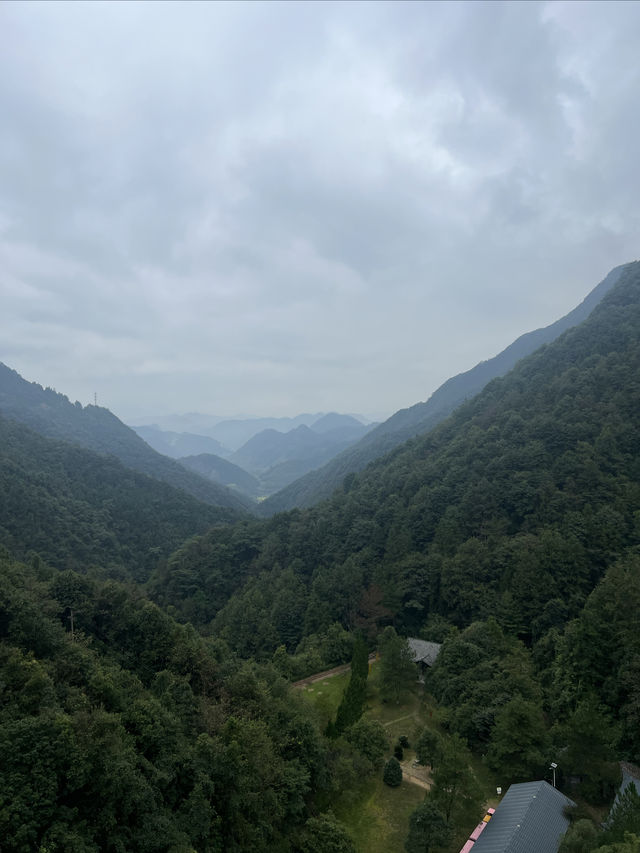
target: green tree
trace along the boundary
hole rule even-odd
[[[379,645],[380,652],[379,673],[380,693],[383,701],[392,701],[399,703],[403,694],[409,686],[417,677],[417,672],[407,640],[398,636],[394,628],[389,625],[383,632],[380,638]]]
[[[428,765],[432,766],[437,764],[442,748],[441,738],[435,730],[426,727],[422,732],[416,744],[415,749],[418,760],[422,765]]]
[[[633,783],[629,783],[618,797],[607,821],[603,840],[609,843],[620,842],[624,840],[626,833],[640,835],[640,794]]]
[[[598,833],[592,821],[588,819],[582,819],[577,821],[571,826],[562,840],[558,853],[589,853],[595,849],[598,842]]]
[[[487,762],[492,769],[502,774],[503,782],[519,782],[539,776],[545,767],[549,745],[549,738],[539,706],[517,695],[498,712],[487,755]]]
[[[436,848],[444,846],[450,839],[452,832],[450,827],[441,810],[431,798],[427,796],[426,800],[413,811],[410,817],[408,837],[405,842],[405,850],[409,853],[429,853]]]
[[[442,811],[447,822],[453,822],[451,817],[460,815],[478,817],[483,794],[470,767],[471,757],[465,741],[455,733],[450,738],[443,740],[439,758],[432,772],[433,784],[431,795],[434,801]]]
[[[294,848],[297,853],[356,853],[356,847],[345,829],[331,814],[324,814],[317,817],[312,817],[308,819],[297,843]]]
[[[352,659],[350,680],[344,693],[337,711],[335,724],[330,723],[327,728],[327,734],[331,737],[337,737],[356,722],[362,715],[366,698],[366,685],[368,673],[368,651],[363,638],[358,636],[354,644]]]
[[[634,834],[626,833],[624,841],[606,845],[596,848],[595,853],[640,853],[640,836]]]
[[[395,757],[391,757],[385,765],[383,773],[383,779],[384,783],[391,787],[396,787],[400,785],[402,781],[402,769],[399,762]]]
[[[350,743],[377,769],[382,766],[384,756],[388,748],[388,738],[385,730],[381,723],[375,720],[361,719],[345,731],[345,738]]]
[[[603,706],[593,697],[589,697],[578,704],[575,711],[568,721],[563,731],[566,748],[563,758],[563,769],[580,778],[580,793],[590,802],[597,804],[604,803],[611,799],[616,787],[620,784],[621,778],[620,768],[615,761],[615,746],[619,733]]]

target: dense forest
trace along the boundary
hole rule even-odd
[[[106,409],[96,405],[83,406],[77,401],[73,405],[67,397],[51,388],[42,388],[39,384],[27,382],[15,371],[0,362],[0,411],[5,417],[24,424],[45,437],[71,442],[94,452],[115,457],[127,467],[181,489],[201,501],[217,506],[233,508],[239,511],[246,510],[251,503],[239,495],[187,470],[176,462],[155,451],[132,430]]]
[[[210,506],[104,456],[32,432],[10,420],[0,418],[0,541],[7,547],[0,557],[0,734],[4,759],[0,772],[0,849],[8,851],[300,851],[353,851],[353,844],[328,809],[360,776],[380,770],[379,733],[359,720],[364,694],[364,651],[380,647],[389,675],[387,699],[394,702],[393,675],[404,668],[402,637],[411,635],[443,643],[426,685],[441,709],[442,740],[425,738],[420,748],[434,769],[435,795],[425,801],[434,825],[455,819],[445,796],[470,750],[507,782],[542,777],[551,756],[562,754],[559,784],[574,783],[580,801],[600,808],[610,803],[621,778],[617,760],[640,761],[640,442],[640,262],[621,268],[618,281],[585,322],[533,353],[434,428],[347,477],[330,501],[260,521]],[[353,658],[353,676],[335,722],[324,730],[313,710],[290,688],[290,680]],[[629,819],[604,832],[579,813],[565,850],[594,850],[624,842],[624,830],[640,835],[640,810],[631,802]]]

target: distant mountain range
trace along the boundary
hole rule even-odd
[[[365,425],[354,416],[335,413],[322,415],[300,415],[294,418],[260,418],[223,422],[209,429],[229,438],[233,444],[242,436],[251,434],[247,441],[234,452],[211,436],[161,430],[157,425],[133,427],[138,435],[157,451],[180,461],[184,466],[217,483],[234,488],[251,498],[265,497],[281,489],[308,472],[322,465],[366,434],[374,425]],[[276,423],[279,429],[263,426]],[[291,423],[297,424],[293,428],[284,430]]]
[[[212,452],[225,457],[238,450],[255,435],[264,430],[270,429],[283,433],[289,432],[301,425],[318,428],[318,424],[326,418],[332,423],[334,418],[350,418],[362,424],[371,424],[375,422],[361,415],[343,415],[319,413],[304,413],[291,417],[250,417],[226,418],[200,413],[189,413],[164,416],[154,416],[144,420],[138,419],[129,425],[139,434],[144,435],[141,431],[150,427],[167,435],[181,434],[212,438],[220,444],[219,450],[203,450],[197,452]],[[169,443],[173,446],[176,438],[170,438]]]
[[[203,454],[213,454],[225,458],[230,455],[230,451],[215,439],[208,436],[186,432],[164,431],[155,425],[133,427],[134,431],[156,451],[172,458],[177,459],[187,456]]]
[[[414,436],[425,434],[452,413],[460,404],[476,395],[493,379],[504,375],[521,359],[545,344],[552,342],[568,329],[584,321],[609,290],[614,286],[627,264],[615,268],[592,290],[582,303],[562,318],[548,326],[525,334],[496,356],[480,363],[473,368],[448,380],[433,393],[429,400],[399,411],[369,432],[355,444],[333,458],[323,467],[310,472],[264,501],[259,509],[266,515],[297,507],[309,507],[328,497],[341,485],[347,475],[363,470],[368,464]]]

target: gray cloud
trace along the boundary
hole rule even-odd
[[[575,305],[612,266],[637,257],[638,204],[640,5],[632,3],[42,3],[0,4],[0,276],[2,359],[28,376],[88,402],[96,389],[102,401],[123,417],[198,409],[218,413],[292,414],[304,410],[392,411],[425,398],[444,378],[494,354],[523,331],[552,321]]]

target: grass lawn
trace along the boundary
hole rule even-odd
[[[340,802],[333,806],[334,814],[348,829],[355,843],[358,853],[403,853],[411,813],[424,799],[426,790],[405,781],[396,789],[383,784],[381,773],[363,780],[357,791],[353,791]]]
[[[350,673],[336,675],[300,688],[305,698],[313,704],[317,712],[321,728],[324,729],[330,718],[334,718],[341,700],[350,678]]]
[[[381,772],[365,778],[353,789],[345,793],[339,801],[334,801],[331,806],[336,816],[348,829],[355,843],[358,853],[403,853],[411,813],[424,799],[427,790],[405,779],[399,787],[391,788],[383,783]],[[425,726],[437,729],[441,735],[447,737],[440,727],[438,709],[433,701],[416,682],[405,694],[400,703],[383,703],[379,695],[376,667],[372,666],[368,681],[365,717],[380,721],[389,735],[389,757],[392,753],[393,746],[401,735],[407,736],[412,746]],[[330,718],[334,717],[351,674],[347,673],[317,682],[302,688],[304,697],[316,708],[320,724],[324,727]],[[483,789],[488,804],[496,805],[495,779],[479,758],[474,757],[470,772],[474,772]],[[473,828],[460,826],[450,847],[453,853],[457,853]],[[411,748],[404,752],[410,764],[415,755]]]

